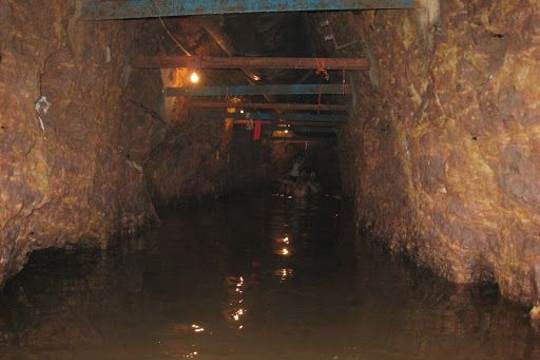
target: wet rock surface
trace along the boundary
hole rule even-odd
[[[432,25],[420,23],[418,12],[368,12],[352,15],[335,15],[334,24],[345,24],[359,41],[359,51],[371,59],[372,71],[356,78],[355,115],[344,134],[346,158],[345,183],[356,198],[359,222],[384,239],[395,251],[405,251],[446,278],[462,283],[486,279],[497,282],[504,296],[530,305],[539,300],[537,264],[540,260],[539,154],[540,134],[539,79],[540,43],[540,6],[537,1],[475,1],[441,1],[440,17]],[[350,48],[340,54],[353,53]]]

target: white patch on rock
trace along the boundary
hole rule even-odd
[[[42,116],[46,115],[50,109],[52,105],[52,103],[48,101],[47,97],[45,96],[41,96],[35,103],[35,109],[39,123],[40,127],[41,128],[43,132],[45,132],[45,128],[44,123]]]
[[[142,174],[143,170],[142,166],[133,161],[129,160],[126,160],[129,166],[133,168]]]
[[[105,63],[110,63],[112,60],[112,51],[110,46],[106,46],[105,49]]]
[[[418,11],[418,17],[421,27],[425,30],[430,26],[438,22],[440,15],[440,5],[439,0],[417,0],[419,10]]]

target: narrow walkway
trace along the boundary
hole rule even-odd
[[[505,303],[488,290],[458,291],[442,281],[391,258],[378,249],[353,241],[353,233],[339,202],[330,198],[300,202],[280,197],[249,195],[213,204],[205,208],[165,214],[162,227],[120,249],[106,253],[45,251],[35,255],[27,268],[8,284],[0,298],[0,359],[258,359],[330,360],[439,359],[540,359],[540,339],[528,324],[521,309]]]

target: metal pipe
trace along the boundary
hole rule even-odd
[[[240,69],[244,68],[257,69],[314,69],[337,70],[369,70],[369,60],[365,58],[295,58],[273,57],[221,57],[199,56],[182,56],[160,55],[152,57],[139,57],[133,62],[133,66],[139,68],[171,68],[182,67],[200,69]]]
[[[249,113],[248,115],[250,119],[265,120],[278,120],[301,121],[324,122],[343,122],[347,121],[347,117],[342,115],[326,114],[295,113],[272,113],[256,112],[254,113]],[[244,114],[231,114],[232,115],[241,116]]]
[[[228,57],[233,57],[233,48],[232,43],[229,38],[225,35],[223,30],[212,20],[207,17],[200,17],[198,22],[206,31],[214,41]],[[243,72],[247,79],[248,83],[252,85],[256,85],[258,81],[262,80],[260,76],[249,69],[241,68],[240,70]],[[263,96],[268,102],[272,102],[272,97],[267,95]]]
[[[164,94],[169,97],[182,96],[206,97],[219,96],[226,97],[233,96],[268,95],[321,95],[326,94],[343,95],[352,93],[349,85],[335,84],[294,84],[292,85],[283,85],[233,86],[184,87],[171,87],[164,89]]]
[[[218,27],[215,23],[205,18],[199,22],[201,25],[220,48],[228,57],[233,57],[233,48],[229,39],[224,35],[224,31]],[[250,70],[245,68],[239,68],[246,76],[250,84],[255,85],[255,79],[260,79],[260,76],[256,74]]]
[[[348,118],[346,116],[335,114],[321,114],[299,113],[272,113],[258,112],[246,114],[237,113],[229,114],[218,112],[209,112],[201,114],[208,118],[214,119],[227,118],[251,120],[266,120],[285,121],[283,122],[292,121],[315,122],[327,122],[331,123],[342,122],[346,122]]]
[[[347,105],[331,104],[317,104],[295,103],[238,103],[220,102],[200,101],[188,102],[188,106],[192,108],[221,109],[229,108],[248,109],[272,110],[287,111],[323,111],[344,112],[348,111]]]
[[[262,124],[269,125],[273,125],[277,126],[279,125],[283,126],[286,125],[293,126],[297,125],[301,126],[314,127],[320,128],[331,127],[335,128],[341,126],[341,123],[333,122],[312,122],[306,121],[284,120],[264,120]],[[233,121],[234,125],[245,125],[252,124],[254,120],[240,119],[236,119]],[[220,118],[219,120],[224,120]]]
[[[288,130],[294,132],[303,133],[307,133],[328,134],[333,134],[337,133],[337,129],[333,128],[328,128],[306,127],[304,126],[300,127],[282,128],[274,126],[270,127],[273,131]]]
[[[220,14],[243,13],[278,12],[335,11],[365,10],[372,9],[408,9],[416,7],[416,0],[226,0],[151,0],[86,0],[83,4],[81,13],[84,20],[100,20],[146,18],[166,17],[171,16],[210,15]]]
[[[283,142],[299,144],[304,144],[308,142],[310,143],[315,142],[315,143],[324,142],[330,142],[335,143],[337,138],[333,137],[279,137],[270,137],[269,140],[273,142]]]

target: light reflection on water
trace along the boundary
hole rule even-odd
[[[243,330],[245,325],[245,317],[248,311],[246,302],[245,301],[246,281],[243,276],[236,277],[228,275],[227,280],[229,299],[228,304],[225,309],[225,318],[231,327],[239,330]]]
[[[274,275],[280,279],[281,281],[285,281],[288,279],[293,277],[294,271],[293,269],[289,268],[282,268],[274,271]]]
[[[540,359],[539,338],[524,316],[526,311],[503,301],[489,287],[469,289],[456,288],[387,255],[381,250],[362,241],[354,242],[347,217],[336,200],[326,199],[298,202],[279,197],[251,196],[214,204],[207,208],[165,214],[162,228],[117,250],[108,252],[47,252],[38,254],[23,272],[7,285],[0,299],[0,359],[310,359],[378,360],[383,359]]]

